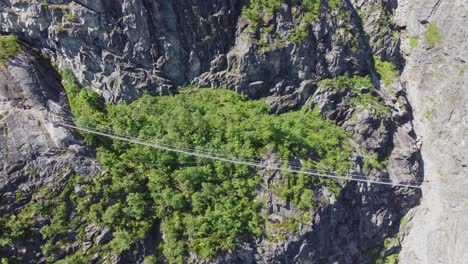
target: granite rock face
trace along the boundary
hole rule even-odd
[[[386,169],[372,171],[370,177],[388,177],[394,182],[420,181],[422,168],[419,142],[413,127],[412,109],[407,99],[408,85],[397,78],[390,84],[379,83],[373,57],[392,62],[400,69],[406,65],[401,50],[401,35],[406,26],[395,13],[401,0],[343,1],[335,9],[325,0],[316,19],[305,27],[307,35],[301,39],[295,35],[303,13],[290,1],[284,1],[273,15],[262,17],[259,28],[252,30],[252,22],[242,16],[243,1],[227,0],[102,0],[50,1],[46,4],[39,0],[0,0],[0,32],[17,34],[25,42],[38,49],[60,68],[70,68],[83,86],[90,86],[108,102],[133,101],[145,92],[156,95],[176,94],[179,86],[191,84],[207,87],[224,87],[247,94],[252,98],[265,98],[273,113],[278,114],[310,104],[317,107],[321,114],[352,134],[357,149],[363,148],[389,161]],[[397,253],[401,247],[399,240],[400,220],[412,208],[418,204],[421,193],[417,190],[357,183],[342,183],[338,193],[319,187],[314,192],[320,205],[316,211],[304,212],[274,194],[273,184],[281,179],[279,173],[260,171],[263,181],[259,189],[259,198],[267,201],[265,212],[273,222],[280,222],[292,216],[307,215],[295,231],[289,231],[283,240],[273,241],[263,238],[239,246],[239,250],[209,261],[191,255],[188,261],[198,263],[371,263],[380,255],[385,256]],[[2,164],[0,190],[2,195],[1,214],[19,209],[25,201],[15,201],[15,192],[20,189],[26,193],[26,201],[33,191],[45,186],[54,189],[61,189],[72,173],[84,177],[97,175],[102,172],[92,157],[92,151],[83,145],[72,131],[53,126],[47,113],[56,112],[70,118],[65,94],[56,71],[50,63],[24,45],[23,52],[7,63],[7,68],[0,70],[0,113],[4,131],[0,140],[0,160]],[[370,75],[377,88],[363,87],[361,93],[370,93],[387,109],[384,114],[351,102],[358,94],[350,89],[334,90],[329,87],[319,87],[318,81],[345,74]],[[155,238],[149,235],[121,254],[111,259],[112,263],[143,263],[145,253],[155,251]],[[62,257],[79,250],[86,251],[94,243],[104,243],[113,237],[112,231],[88,225],[85,229],[86,240],[79,247],[64,249]],[[5,254],[28,248],[25,259],[33,264],[40,259],[41,238],[38,232],[31,243],[7,248]],[[398,243],[384,247],[384,241],[395,237]],[[273,152],[263,162],[278,162]],[[359,171],[363,167],[357,154],[354,158]]]
[[[93,158],[91,150],[84,146],[75,136],[74,132],[53,125],[49,113],[53,112],[60,113],[65,117],[70,117],[66,96],[60,82],[60,77],[50,63],[32,51],[24,47],[24,51],[17,55],[15,59],[7,63],[7,68],[0,70],[0,122],[4,131],[0,135],[0,195],[1,199],[0,216],[14,212],[31,199],[31,194],[41,188],[45,188],[56,191],[61,190],[71,175],[76,174],[86,177],[100,174],[100,168]],[[38,231],[30,241],[20,241],[1,250],[0,255],[8,255],[10,250],[15,251],[24,250],[26,258],[34,259],[33,256],[40,251],[40,235]]]
[[[468,26],[467,14],[468,6],[467,1],[437,1],[401,1],[398,11],[398,20],[405,29],[406,40],[402,45],[407,62],[402,78],[413,110],[415,131],[422,145],[421,152],[424,163],[424,181],[421,205],[412,210],[409,216],[412,220],[403,230],[404,238],[400,258],[403,263],[464,263],[468,257],[466,247],[468,240],[468,153],[467,149],[468,129],[468,75],[466,70],[468,66],[467,32]]]

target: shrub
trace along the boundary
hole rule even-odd
[[[341,0],[328,0],[328,5],[330,6],[331,10],[337,10],[340,4],[341,4]]]
[[[129,249],[131,245],[130,241],[132,241],[133,240],[131,236],[128,232],[119,230],[119,231],[114,232],[114,238],[110,243],[112,250],[115,254],[119,254],[124,251]]]
[[[375,261],[376,264],[397,264],[398,262],[398,254],[391,254],[393,255],[385,256],[379,256]]]
[[[70,22],[72,22],[72,23],[77,21],[77,19],[75,15],[73,13],[69,12],[64,15],[65,19],[66,19]]]
[[[59,24],[55,26],[55,31],[58,33],[65,33],[69,31],[64,27],[64,25],[63,24]]]
[[[252,31],[256,31],[262,26],[262,19],[265,17],[270,17],[274,16],[278,8],[282,2],[281,0],[245,0],[242,12],[243,16],[250,21],[249,29]],[[297,25],[290,35],[289,40],[292,42],[298,43],[302,41],[307,37],[308,33],[305,25],[312,23],[319,17],[321,4],[321,0],[303,0],[300,5],[295,1],[293,1],[293,8],[299,7],[302,12],[302,16],[299,20]]]
[[[308,35],[308,30],[306,25],[301,25],[297,27],[296,27],[293,32],[289,35],[288,39],[290,42],[299,43],[300,43],[306,39]]]
[[[425,33],[424,34],[426,41],[430,46],[434,46],[438,44],[443,39],[443,35],[440,32],[437,26],[431,23],[430,23]]]
[[[76,124],[82,124],[105,125],[107,122],[105,114],[103,112],[103,103],[100,96],[90,88],[81,88],[70,70],[64,70],[60,72],[62,77],[62,84],[67,94],[68,99]],[[107,141],[101,137],[98,137],[92,134],[86,133],[82,133],[88,143],[95,144],[101,144]]]
[[[46,9],[48,9],[49,8],[49,4],[48,4],[47,0],[43,0],[41,4],[41,8]]]
[[[319,82],[319,86],[322,87],[330,87],[336,90],[346,89],[349,88],[355,91],[359,92],[361,87],[372,88],[374,87],[374,85],[370,77],[371,76],[359,76],[355,75],[351,76],[349,74],[345,74],[343,75],[334,77],[334,78],[329,79],[325,79]]]
[[[391,84],[391,83],[398,75],[398,73],[395,67],[391,62],[383,61],[379,59],[375,58],[375,67],[377,72],[380,76],[381,81],[387,86]]]
[[[249,30],[255,31],[259,28],[261,21],[264,16],[273,16],[277,8],[281,5],[281,0],[245,0],[244,5],[242,9],[242,15],[250,21]]]
[[[5,65],[6,60],[13,57],[20,52],[21,48],[19,44],[17,36],[13,35],[9,35],[5,36],[0,36],[0,67],[4,67]]]
[[[303,18],[304,22],[308,23],[312,23],[313,22],[318,18],[320,13],[321,1],[319,0],[304,0],[302,4],[302,6],[304,10],[304,16]]]
[[[413,49],[417,47],[419,43],[419,38],[417,37],[410,37],[410,45],[411,49]]]

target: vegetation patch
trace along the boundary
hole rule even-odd
[[[384,103],[380,97],[374,96],[370,93],[366,93],[352,98],[351,100],[351,104],[355,106],[359,106],[359,105],[363,106],[368,109],[372,109],[375,110],[377,116],[382,117],[386,116],[387,115],[391,112],[391,109],[386,105]]]
[[[309,34],[308,30],[306,25],[301,25],[297,27],[296,27],[290,35],[289,34],[288,40],[291,42],[296,43],[300,43],[306,39]]]
[[[333,11],[338,9],[342,2],[341,0],[329,0],[327,1],[329,6]]]
[[[419,42],[419,38],[417,37],[410,37],[410,46],[412,50],[414,49],[418,46]]]
[[[77,21],[77,19],[75,15],[73,13],[69,12],[64,15],[65,19],[72,23]]]
[[[411,213],[408,213],[401,219],[400,224],[400,229],[401,229],[407,226],[411,218]]]
[[[375,58],[375,67],[377,72],[380,76],[380,78],[383,84],[384,84],[388,87],[391,83],[398,75],[396,68],[391,62],[383,61],[377,58]]]
[[[275,36],[271,29],[265,32],[261,29],[270,27],[273,29],[274,24],[271,20],[275,17],[279,6],[285,1],[277,0],[272,1],[266,0],[245,0],[243,8],[242,15],[249,20],[249,26],[248,30],[251,32],[256,32],[260,29],[261,31],[260,44],[264,50],[269,50],[276,47],[283,47],[285,43]],[[292,1],[291,6],[291,12],[293,17],[293,21],[296,25],[293,30],[291,30],[287,40],[293,43],[300,43],[306,39],[309,34],[308,25],[314,22],[318,19],[320,12],[321,4],[321,0],[305,0],[301,1]],[[270,34],[274,43],[267,43],[262,39]],[[266,20],[270,24],[264,24]]]
[[[17,36],[13,35],[8,35],[6,36],[0,36],[0,68],[4,68],[5,66],[6,60],[13,57],[20,52],[21,49]]]
[[[438,28],[435,24],[431,23],[430,23],[425,33],[424,34],[426,41],[430,46],[434,46],[441,42],[443,40],[443,36],[440,32]]]
[[[351,100],[351,104],[355,106],[363,106],[368,109],[374,109],[377,115],[382,117],[386,115],[391,111],[389,107],[384,104],[383,100],[379,97],[375,96],[368,92],[363,93],[361,89],[364,88],[373,89],[375,86],[370,77],[368,76],[362,76],[343,74],[345,75],[338,76],[331,79],[325,79],[319,82],[319,87],[329,87],[337,91],[346,89],[350,89],[355,95]],[[384,81],[390,80],[391,76],[396,73],[390,71],[388,66],[386,62],[385,65],[380,67],[383,68],[382,73],[385,77]]]
[[[398,244],[399,243],[400,235],[401,234],[396,234],[398,235],[392,238],[388,238],[384,240],[384,247],[387,249],[389,249],[394,246]]]
[[[8,143],[8,125],[6,123],[2,123],[3,131],[4,143],[3,141],[4,145],[4,151],[6,155],[7,159],[9,154]]]
[[[70,6],[67,4],[50,4],[46,1],[43,1],[41,5],[44,8],[51,10],[57,10],[66,11],[70,11]]]
[[[319,87],[330,87],[337,91],[346,89],[350,89],[354,91],[360,92],[360,88],[373,88],[374,86],[370,76],[362,76],[345,74],[329,79],[325,79],[319,82]]]
[[[234,249],[237,239],[251,235],[260,235],[263,231],[263,221],[259,215],[260,203],[253,200],[259,179],[251,168],[196,158],[113,141],[112,146],[104,148],[98,153],[103,167],[117,172],[111,174],[116,184],[121,185],[121,179],[127,175],[131,178],[141,177],[150,182],[145,186],[139,181],[117,188],[116,193],[127,193],[128,186],[136,186],[131,189],[139,193],[139,201],[153,201],[142,208],[155,208],[151,213],[155,218],[163,219],[161,229],[167,238],[161,249],[165,257],[175,262],[183,258],[184,252],[192,251],[205,258],[213,258],[222,251]],[[279,116],[271,116],[264,101],[252,101],[232,91],[202,89],[196,93],[180,95],[173,97],[157,97],[145,96],[130,105],[108,105],[107,110],[117,132],[158,139],[165,144],[179,144],[183,146],[198,146],[202,149],[223,154],[234,153],[243,159],[254,159],[269,149],[276,150],[282,158],[288,160],[296,155],[303,157],[311,167],[333,168],[344,171],[351,168],[349,147],[346,142],[348,135],[330,122],[322,119],[317,113],[292,112]],[[303,208],[309,208],[312,202],[310,191],[314,179],[308,176],[291,174],[284,176],[288,182],[286,195]],[[127,207],[123,200],[117,208]],[[145,164],[145,160],[151,160],[151,165]],[[138,237],[130,230],[131,237]]]
[[[271,17],[275,14],[276,10],[281,4],[281,0],[245,0],[244,5],[242,11],[242,15],[250,21],[249,28],[251,31],[255,32],[259,27],[263,18],[263,17],[267,16]]]
[[[318,19],[320,12],[321,5],[321,1],[319,0],[304,0],[302,4],[302,8],[304,9],[303,20],[306,23],[312,23],[316,20]]]
[[[3,215],[0,219],[0,248],[9,245],[13,244],[15,240],[22,238],[30,234],[31,230],[31,227],[34,227],[35,221],[32,216],[39,214],[43,211],[41,205],[34,202],[31,202],[24,207],[18,214]]]
[[[398,254],[391,254],[393,255],[385,256],[381,256],[377,258],[375,263],[378,264],[398,264]]]
[[[58,33],[67,33],[68,31],[68,29],[63,26],[65,25],[61,24],[59,24],[55,26],[55,31]]]
[[[312,217],[307,213],[303,213],[294,217],[281,219],[282,220],[269,220],[266,225],[267,239],[272,242],[277,242],[286,240],[290,234],[299,230],[299,225],[302,224],[310,225],[312,221]]]
[[[82,133],[87,142],[97,147],[97,158],[107,175],[87,179],[77,176],[71,177],[63,190],[57,193],[44,189],[34,195],[31,201],[19,214],[2,217],[0,223],[0,247],[28,235],[36,224],[33,211],[47,219],[48,223],[39,229],[45,243],[42,250],[49,260],[56,260],[58,249],[68,248],[76,241],[85,242],[84,228],[90,223],[113,229],[113,240],[101,246],[94,245],[84,253],[79,248],[76,254],[66,257],[63,262],[88,262],[95,253],[105,258],[130,249],[133,243],[144,238],[156,226],[164,238],[152,258],[159,259],[161,254],[171,263],[184,263],[188,252],[194,252],[202,258],[211,259],[222,253],[234,250],[240,241],[247,241],[265,233],[265,220],[260,213],[261,201],[254,200],[257,194],[256,188],[261,180],[254,168],[180,154]],[[155,97],[146,95],[130,104],[104,105],[99,96],[90,89],[78,86],[71,72],[63,71],[63,83],[77,124],[92,125],[100,129],[109,129],[118,134],[133,136],[147,141],[158,140],[158,144],[177,146],[226,155],[232,155],[244,159],[254,159],[268,151],[274,151],[285,161],[299,156],[303,161],[302,169],[334,170],[343,172],[353,168],[350,159],[352,150],[348,142],[350,135],[330,121],[324,119],[315,111],[298,111],[272,116],[265,102],[248,100],[245,96],[223,89],[218,90],[189,88],[192,92],[171,96]],[[305,210],[315,207],[312,187],[329,186],[334,193],[340,193],[335,181],[291,173],[283,175],[282,195]],[[300,220],[286,220],[277,227],[283,232],[294,232]]]

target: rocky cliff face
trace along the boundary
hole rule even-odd
[[[392,62],[397,71],[407,65],[401,53],[401,34],[408,25],[394,20],[396,9],[406,7],[396,0],[354,1],[321,1],[316,14],[297,1],[279,1],[272,11],[264,7],[263,14],[258,21],[243,14],[243,9],[249,8],[248,3],[233,0],[191,1],[110,0],[42,1],[5,0],[0,2],[0,32],[18,34],[21,39],[42,52],[61,68],[71,68],[82,86],[90,86],[108,102],[131,101],[146,92],[157,95],[176,94],[178,87],[191,84],[207,87],[227,87],[255,98],[265,97],[273,113],[282,113],[309,103],[317,108],[323,116],[334,121],[352,134],[357,145],[389,161],[386,168],[372,171],[370,177],[385,176],[396,182],[421,181],[421,159],[410,106],[407,99],[408,84],[401,85],[397,76],[386,76],[375,67],[380,60]],[[23,46],[23,52],[7,63],[7,68],[0,71],[1,112],[4,128],[1,157],[3,165],[0,189],[2,205],[0,215],[20,209],[33,191],[44,186],[62,190],[70,175],[92,176],[101,173],[89,149],[81,144],[71,131],[53,127],[46,115],[51,111],[67,113],[67,103],[56,70],[27,46]],[[346,182],[338,195],[326,189],[317,190],[324,201],[316,211],[310,212],[314,220],[304,220],[297,230],[288,231],[284,240],[273,242],[262,237],[241,246],[239,251],[224,255],[213,261],[205,261],[193,255],[188,259],[193,262],[242,263],[372,263],[379,256],[389,256],[400,250],[400,219],[419,202],[420,193],[416,190]],[[283,201],[272,192],[271,184],[280,178],[279,174],[260,172],[263,178],[258,197],[267,200],[266,212],[272,213],[272,222],[303,213],[288,201]],[[320,80],[344,75],[369,76],[377,88],[318,85]],[[43,259],[39,247],[42,243],[38,232],[32,240],[33,250],[23,241],[1,250],[7,254],[21,254],[31,263]],[[112,262],[142,262],[145,252],[153,251],[154,244],[145,240],[115,258]],[[87,246],[77,240],[76,246],[61,253],[67,255]],[[359,171],[363,167],[357,152],[354,160]],[[16,200],[18,189],[25,193],[24,198]],[[356,104],[361,96],[372,102]],[[102,238],[110,236],[110,231],[102,230]],[[96,232],[97,228],[89,225],[88,230]]]
[[[305,11],[290,3],[279,4],[275,13],[264,17],[253,31],[249,21],[241,15],[243,4],[239,1],[142,1],[50,1],[49,5],[38,0],[34,1],[8,1],[2,3],[1,31],[17,33],[57,61],[60,67],[68,67],[77,73],[78,80],[85,86],[90,85],[109,101],[133,100],[145,91],[155,94],[175,93],[176,87],[192,83],[204,86],[226,86],[256,97],[263,96],[292,94],[286,97],[290,100],[302,102],[310,95],[311,86],[303,81],[321,79],[346,73],[367,74],[372,72],[371,62],[372,54],[359,27],[359,18],[352,5],[342,3],[333,9],[324,2],[316,19],[301,32],[301,40],[292,39]]]
[[[400,1],[399,22],[405,29],[404,52],[407,62],[403,75],[403,84],[406,88],[415,119],[415,130],[422,143],[425,181],[423,185],[423,198],[421,204],[410,213],[412,219],[408,228],[404,228],[405,238],[400,256],[403,263],[463,263],[468,257],[465,247],[468,243],[468,215],[467,198],[468,178],[467,141],[468,137],[467,68],[468,55],[467,48],[467,30],[468,26],[467,13],[468,1]]]
[[[100,170],[98,165],[91,157],[91,151],[76,138],[74,132],[62,128],[54,127],[49,117],[50,112],[62,113],[66,116],[68,112],[66,97],[60,82],[60,77],[50,63],[24,46],[24,51],[17,55],[14,62],[8,63],[7,69],[0,69],[0,94],[1,102],[0,109],[3,132],[0,136],[0,157],[1,162],[0,173],[1,180],[0,187],[1,202],[0,213],[1,217],[16,212],[31,199],[31,194],[41,188],[60,191],[67,182],[69,177],[74,173],[84,177],[98,174]],[[7,256],[19,251],[23,253],[27,259],[35,259],[40,252],[41,238],[38,227],[31,232],[30,239],[15,242],[0,249],[1,256]]]

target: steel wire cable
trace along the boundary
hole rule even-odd
[[[187,155],[215,160],[236,164],[287,172],[298,173],[320,177],[331,178],[339,180],[363,182],[403,187],[416,188],[421,188],[418,183],[414,182],[400,183],[395,183],[389,179],[379,177],[373,178],[369,178],[362,174],[350,173],[345,173],[346,176],[342,176],[335,173],[329,172],[329,174],[308,169],[298,168],[300,166],[289,166],[285,167],[266,165],[259,163],[266,160],[255,160],[241,159],[237,157],[223,156],[217,153],[203,152],[196,148],[184,147],[162,143],[158,140],[154,142],[145,141],[140,135],[136,136],[129,133],[121,133],[117,134],[113,129],[107,127],[103,129],[102,124],[95,124],[95,126],[89,126],[85,127],[72,124],[73,120],[66,118],[62,118],[62,120],[70,121],[71,125],[65,122],[58,122],[54,119],[54,123],[62,126],[119,140],[151,147],[158,149],[175,152]]]

